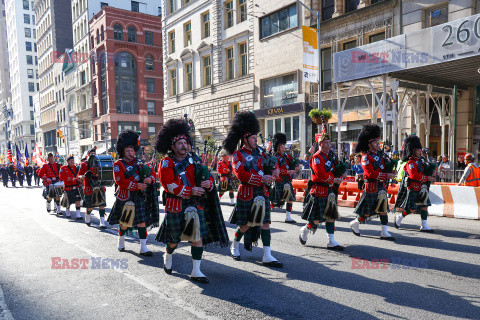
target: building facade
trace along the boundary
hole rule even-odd
[[[225,137],[234,114],[240,110],[254,110],[254,92],[253,31],[254,27],[253,8],[253,0],[206,1],[208,0],[191,1],[173,0],[162,2],[164,10],[163,27],[164,67],[164,89],[165,93],[164,120],[187,116],[194,122],[197,145],[205,140],[214,139],[219,145]]]
[[[6,160],[5,158],[7,146],[7,142],[10,138],[8,129],[10,120],[9,114],[11,97],[10,90],[10,84],[9,65],[7,39],[5,4],[3,0],[0,3],[0,109],[0,163]]]
[[[44,138],[43,141],[43,153],[51,152],[56,154],[57,150],[56,131],[58,128],[56,114],[55,84],[54,67],[54,63],[62,63],[58,59],[67,49],[73,47],[72,36],[71,9],[69,0],[36,0],[34,6],[35,14],[37,22],[37,39],[39,71],[40,111],[40,120]]]
[[[163,78],[162,47],[161,18],[154,16],[106,6],[91,19],[89,25],[91,37],[90,41],[93,56],[91,68],[92,75],[93,117],[94,144],[98,147],[101,153],[103,148],[113,153],[118,133],[126,129],[141,130],[141,147],[149,144],[148,139],[158,131],[163,123]]]
[[[10,80],[11,105],[10,122],[11,122],[9,130],[12,144],[16,144],[22,152],[27,147],[31,151],[35,142],[35,131],[33,117],[33,97],[38,90],[37,63],[37,48],[36,43],[35,16],[33,10],[33,5],[32,1],[5,0],[5,6]]]
[[[109,6],[134,12],[139,12],[155,16],[161,15],[161,9],[158,1],[154,0],[144,0],[140,1],[120,0],[105,1],[93,0],[72,0],[71,3],[74,57],[72,58],[76,64],[75,71],[75,76],[76,86],[72,93],[75,112],[75,118],[78,128],[78,135],[79,152],[82,154],[87,150],[91,149],[94,143],[92,121],[92,106],[90,58],[91,38],[90,30],[88,25],[91,18],[101,10],[103,6]],[[99,32],[105,32],[100,29]],[[97,37],[99,35],[92,35]]]

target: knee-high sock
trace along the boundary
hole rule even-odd
[[[125,236],[127,230],[125,228],[125,230],[120,228],[120,226],[118,230],[119,236]]]
[[[175,252],[176,247],[173,248],[167,245],[166,248],[166,250],[168,254],[173,254],[174,250]]]
[[[329,234],[334,234],[335,228],[335,222],[326,222],[325,227],[326,225],[326,232]]]
[[[219,192],[219,198],[221,198],[223,196],[224,192]]]
[[[292,203],[287,203],[286,206],[286,211],[291,212],[292,210]]]
[[[428,216],[428,211],[424,210],[423,210],[419,208],[420,209],[416,209],[420,212],[417,213],[420,213],[421,217],[421,220],[427,220]]]
[[[233,191],[229,191],[229,195],[230,199],[233,199],[234,197],[234,192]]]
[[[201,260],[204,248],[202,247],[196,247],[192,246],[191,249],[191,251],[192,259],[197,260]]]
[[[236,232],[235,230],[235,235],[234,240],[238,242],[240,242],[240,241],[243,236],[245,234],[240,231],[240,227],[237,227]]]
[[[99,209],[99,213],[100,217],[105,217],[105,209]]]
[[[140,239],[145,239],[147,238],[147,234],[146,227],[138,227],[137,230],[138,230],[138,234]]]
[[[388,215],[380,215],[381,226],[382,225],[387,225],[388,223]]]
[[[270,229],[267,230],[261,229],[261,236],[262,242],[264,247],[270,247],[271,237],[271,233]]]

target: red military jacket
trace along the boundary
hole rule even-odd
[[[83,191],[85,195],[91,195],[93,192],[93,188],[90,184],[90,182],[88,178],[84,177],[83,183],[84,185],[84,189]],[[84,162],[83,162],[77,175],[77,177],[80,176],[84,176],[85,174],[88,170],[88,166],[86,161]],[[91,168],[91,170],[94,175],[98,175],[98,168]]]
[[[387,178],[387,174],[384,172],[385,168],[385,164],[383,158],[379,155],[370,151],[362,156],[361,164],[364,171],[363,176],[365,181],[364,188],[366,192],[370,193],[374,193],[378,191],[378,184],[379,182],[383,183]]]
[[[165,191],[169,194],[174,196],[167,197],[165,205],[165,211],[172,213],[176,213],[180,212],[185,208],[182,208],[182,199],[190,199],[192,190],[196,186],[195,175],[195,168],[193,164],[193,160],[191,157],[187,156],[186,160],[190,162],[184,171],[186,180],[185,183],[182,179],[181,172],[176,174],[175,170],[175,166],[181,162],[171,157],[166,157],[162,159],[161,164],[158,170],[158,174],[160,178],[160,182]],[[213,190],[214,184],[213,177],[210,176],[209,180],[210,182],[209,191]]]
[[[287,172],[289,169],[290,162],[294,160],[293,159],[290,155],[284,154],[284,157],[283,157],[278,154],[276,154],[277,159],[277,163],[279,167],[280,171],[279,175],[276,179],[277,182],[280,182],[285,181],[285,177],[289,177],[289,180],[292,180],[291,176],[292,175]],[[282,163],[283,158],[286,158],[285,159]]]
[[[71,191],[73,188],[78,186],[77,175],[77,169],[75,165],[73,166],[62,166],[60,169],[60,180],[64,182],[64,190],[67,191]]]
[[[48,164],[44,164],[40,170],[39,175],[40,179],[41,177],[45,186],[49,186],[52,183],[58,182],[60,181],[59,172],[60,168],[60,164],[56,163],[51,164],[47,163]]]
[[[266,154],[262,152],[255,163],[258,169],[253,168],[253,162],[251,168],[246,168],[246,164],[253,161],[252,150],[244,147],[234,152],[232,159],[232,164],[234,173],[241,183],[239,187],[237,196],[239,200],[248,201],[253,198],[253,187],[263,187],[264,196],[268,197],[269,193],[267,188],[262,181],[263,174],[263,168],[262,157],[266,157]],[[279,169],[277,164],[275,169]]]
[[[135,174],[125,178],[125,171],[127,171],[127,168],[134,165],[138,160],[136,159],[130,162],[120,159],[120,160],[115,161],[113,169],[114,178],[115,182],[118,186],[116,193],[116,198],[125,201],[130,199],[130,191],[138,191],[138,183],[142,183],[139,180],[139,172],[138,168],[135,172]],[[155,182],[156,178],[156,174],[151,168],[150,170],[151,185]]]
[[[423,174],[423,164],[419,158],[414,157],[410,157],[405,167],[408,176],[408,180],[407,189],[416,191],[420,191],[422,183],[427,182],[429,177]]]
[[[324,153],[318,150],[310,159],[309,164],[312,170],[311,180],[316,183],[320,183],[322,184],[314,185],[311,189],[309,193],[322,198],[328,196],[328,188],[333,187],[334,181],[334,165],[333,161],[329,157],[329,155]]]
[[[231,175],[232,171],[231,163],[227,162],[224,162],[222,159],[217,165],[217,170],[218,172],[221,176],[220,181],[225,181],[226,177]]]

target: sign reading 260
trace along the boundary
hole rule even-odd
[[[464,43],[468,41],[473,35],[480,40],[480,16],[475,21],[467,20],[463,21],[458,27],[455,34],[452,25],[446,25],[442,27],[442,31],[449,32],[447,37],[441,47],[446,47],[454,44],[454,40],[456,40],[460,43]]]

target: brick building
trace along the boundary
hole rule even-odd
[[[163,106],[163,89],[161,17],[104,6],[89,22],[92,59],[92,97],[94,144],[102,149],[106,146],[110,149],[115,146],[117,134],[125,129],[141,130],[141,146],[148,145],[148,139],[159,130],[163,122],[162,110]]]

